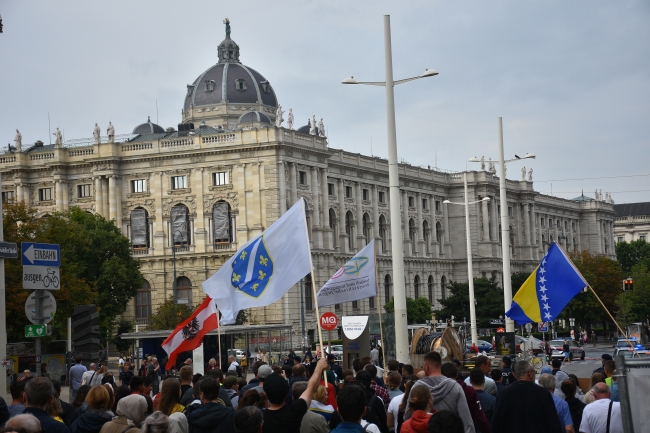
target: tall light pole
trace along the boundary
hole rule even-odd
[[[476,344],[478,339],[477,331],[476,310],[476,303],[474,291],[473,271],[470,230],[469,213],[469,205],[478,203],[484,201],[489,201],[490,197],[485,197],[481,200],[470,202],[468,200],[467,171],[464,174],[464,203],[456,203],[446,200],[442,203],[447,204],[453,204],[464,205],[465,209],[466,241],[467,260],[468,270],[469,296],[471,336],[472,344]]]
[[[504,309],[504,311],[508,311],[511,307],[512,301],[511,273],[509,247],[510,245],[508,208],[506,196],[505,164],[511,162],[526,159],[534,159],[535,155],[528,153],[523,157],[519,157],[515,155],[516,159],[505,160],[504,155],[503,136],[502,117],[498,117],[499,144],[499,173],[500,193],[501,215],[501,224],[503,271]],[[506,316],[505,321],[506,332],[514,332],[515,329],[513,320]],[[478,158],[471,158],[469,162],[479,162]]]
[[[173,263],[173,285],[174,307],[174,319],[176,323],[176,313],[178,301],[177,294],[177,286],[176,265],[176,244],[174,240],[174,237],[178,232],[181,236],[181,240],[180,245],[183,246],[186,242],[182,240],[184,236],[180,230],[176,230],[172,236],[172,241]]]
[[[400,198],[396,134],[395,108],[394,101],[394,86],[400,84],[417,79],[438,75],[437,71],[427,69],[423,75],[395,81],[393,79],[390,16],[384,14],[385,82],[358,82],[352,77],[343,80],[342,84],[362,84],[380,86],[384,86],[386,91],[387,132],[388,152],[391,229],[391,249],[393,273],[394,303],[395,325],[396,357],[399,362],[409,363],[406,299],[403,256],[403,240],[401,226]]]

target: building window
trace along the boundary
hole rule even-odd
[[[641,235],[640,237],[639,235],[639,240],[646,242],[644,241],[646,241],[646,237],[645,235]]]
[[[381,240],[381,251],[386,251],[388,246],[386,242],[387,240],[386,236],[387,232],[387,227],[386,220],[384,216],[385,215],[381,215],[379,219],[379,236]]]
[[[436,200],[435,203],[435,209],[436,211],[440,211],[441,203],[440,201]]]
[[[215,172],[217,173],[213,173],[213,185],[216,186],[228,185],[229,183],[229,179],[228,172]]]
[[[172,244],[176,246],[185,246],[189,245],[191,240],[190,237],[188,210],[185,205],[180,204],[171,208],[170,215],[170,219],[171,227],[170,225]]]
[[[338,246],[338,239],[337,220],[336,211],[335,213],[334,209],[329,208],[329,226],[331,230],[332,228],[333,234],[332,238],[333,240],[333,246],[336,247]]]
[[[352,301],[352,307],[354,310],[358,310],[359,308],[358,301]]]
[[[446,299],[446,277],[443,275],[441,278],[441,297],[443,300]]]
[[[131,244],[134,249],[144,249],[149,248],[149,233],[148,214],[146,210],[142,208],[136,208],[131,211],[130,218],[130,226]]]
[[[366,239],[366,246],[371,236],[372,238],[372,234],[370,228],[370,218],[369,216],[366,212],[363,216],[362,226],[363,230],[363,234]]]
[[[335,304],[335,311],[341,311],[341,304]]]
[[[353,248],[353,218],[352,214],[349,210],[346,214],[345,219],[345,225],[346,223],[345,230],[346,234],[348,237],[348,246],[351,251]]]
[[[415,222],[412,218],[409,221],[409,238],[411,242],[412,252],[413,253],[415,254],[417,250],[417,230]]]
[[[380,203],[385,203],[385,192],[383,191],[379,191],[378,198]]]
[[[214,80],[207,80],[205,81],[206,87],[206,92],[213,92],[215,89],[215,84],[216,84]]]
[[[179,189],[183,189],[187,188],[187,176],[183,175],[184,176],[172,176],[171,180],[172,184],[171,186],[173,190]]]
[[[39,201],[51,201],[52,199],[52,188],[41,188],[38,190],[39,194]]]
[[[309,311],[313,310],[313,300],[312,296],[313,294],[311,278],[311,274],[308,274],[305,278],[303,288],[304,286],[304,291],[305,311]]]
[[[352,187],[350,186],[346,186],[345,188],[345,192],[346,198],[352,198]]]
[[[307,183],[307,173],[304,171],[299,171],[299,183],[302,185],[306,185]]]
[[[363,200],[368,201],[370,200],[369,191],[368,189],[363,189],[362,192],[362,196]]]
[[[78,198],[92,197],[92,185],[90,184],[84,184],[82,185],[78,185],[77,188],[77,194]]]
[[[424,221],[423,222],[423,228],[422,226],[423,234],[423,238],[425,245],[425,252],[429,254],[430,235],[430,231],[429,224],[426,220]]]
[[[390,291],[391,293],[391,279],[390,275],[386,275],[384,281],[384,296],[385,298],[384,305],[388,304],[390,302],[391,298]]]
[[[624,242],[624,237],[618,237],[617,242]]]
[[[239,91],[245,91],[247,88],[246,83],[244,79],[237,79],[235,83],[236,90]],[[232,52],[230,52],[230,57],[228,58],[232,58]]]
[[[427,285],[428,291],[428,299],[431,305],[433,305],[434,301],[434,294],[433,296],[434,290],[434,281],[433,276],[429,276]]]
[[[374,296],[367,299],[369,299],[369,308],[370,310],[374,310],[375,308],[375,298]],[[369,312],[372,313],[372,311]]]
[[[9,202],[13,202],[15,199],[15,195],[14,191],[5,191],[7,192],[2,192],[2,202],[6,203]]]
[[[423,210],[427,210],[428,208],[428,199],[424,198],[423,200],[422,198],[422,208]]]
[[[414,279],[414,299],[416,299],[419,297],[420,293],[420,278],[417,274]]]
[[[262,90],[266,93],[270,93],[270,85],[268,81],[263,81],[261,82]]]
[[[131,192],[134,193],[141,193],[146,192],[146,183],[145,179],[138,179],[136,180],[132,180],[131,183]]]
[[[228,244],[233,242],[233,217],[231,213],[230,204],[224,201],[219,201],[213,206],[212,215],[213,237],[214,244]]]
[[[335,195],[334,190],[334,184],[332,183],[328,183],[327,187],[328,189],[328,194],[329,196],[333,196]]]
[[[137,319],[147,319],[151,317],[152,313],[151,288],[149,282],[145,281],[140,289],[137,291],[135,301],[135,314]]]
[[[177,304],[185,304],[192,305],[192,285],[190,279],[184,276],[182,276],[177,278],[176,283],[177,300]]]
[[[415,207],[415,198],[413,197],[408,197],[408,206],[412,208],[413,207]]]
[[[512,217],[513,215],[513,209],[510,205],[508,208],[508,216]]]

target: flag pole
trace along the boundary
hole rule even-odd
[[[374,256],[375,272],[377,295],[378,302],[377,305],[377,309],[379,318],[380,332],[380,341],[382,349],[384,373],[384,375],[387,370],[386,365],[386,355],[383,336],[382,314],[381,309],[381,295],[379,289],[378,265],[377,262],[377,243],[375,243],[374,248]]]
[[[221,364],[222,360],[221,353],[221,328],[219,315],[220,313],[218,306],[217,308],[217,315],[216,313],[217,319],[218,339],[218,351],[219,361],[218,365],[222,370],[223,372],[223,367]]]

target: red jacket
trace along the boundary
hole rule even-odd
[[[490,425],[485,414],[481,408],[477,392],[473,387],[469,386],[462,380],[457,380],[463,389],[467,402],[468,406],[476,431],[482,433],[490,433]]]
[[[337,409],[336,394],[335,388],[334,388],[333,384],[328,381],[327,388],[328,395],[327,398],[327,404],[333,406],[335,410]],[[325,386],[324,380],[320,380],[320,385]]]
[[[413,412],[411,417],[403,423],[401,429],[401,433],[429,433],[428,424],[431,414],[421,410],[417,410]]]

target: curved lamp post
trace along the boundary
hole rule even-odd
[[[485,201],[489,201],[490,197],[485,197],[481,200],[469,202],[468,200],[467,171],[464,174],[464,203],[455,203],[448,200],[443,201],[443,204],[463,205],[465,209],[466,242],[468,274],[469,292],[470,315],[471,337],[472,343],[476,345],[478,337],[477,334],[476,311],[476,301],[474,292],[473,271],[471,245],[469,214],[469,205]]]
[[[501,215],[502,252],[503,266],[504,313],[510,309],[512,301],[512,294],[511,275],[509,245],[510,241],[509,232],[509,218],[507,208],[506,191],[505,164],[525,159],[534,159],[535,155],[528,153],[523,157],[516,157],[513,159],[505,160],[504,156],[503,137],[502,117],[498,117],[499,141],[499,161],[487,161],[499,164],[500,200],[502,208]],[[514,321],[506,316],[505,323],[506,332],[514,332]],[[478,158],[474,157],[469,160],[469,162],[481,162]]]
[[[396,357],[399,362],[408,363],[409,361],[405,287],[403,257],[403,237],[401,229],[401,225],[398,165],[396,138],[395,108],[394,99],[394,86],[400,84],[418,79],[438,75],[437,71],[427,69],[423,75],[395,81],[393,79],[390,16],[384,14],[385,82],[368,82],[358,81],[351,77],[343,80],[341,84],[361,84],[379,86],[384,86],[386,91],[387,129],[390,203],[391,227],[391,248],[394,288]]]

